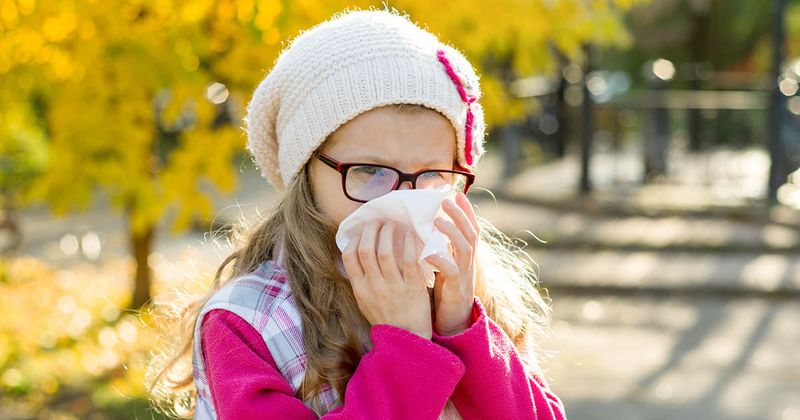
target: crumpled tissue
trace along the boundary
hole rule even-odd
[[[451,188],[439,189],[417,189],[395,190],[365,203],[341,222],[335,237],[338,248],[343,251],[349,243],[352,236],[360,232],[363,224],[376,219],[392,221],[410,228],[414,231],[423,245],[419,260],[425,272],[431,274],[437,270],[423,259],[434,254],[439,254],[452,263],[455,263],[450,250],[450,241],[446,235],[435,228],[434,223],[435,218],[440,215],[448,219],[441,207],[443,200],[454,197],[455,191]],[[426,277],[427,286],[432,288],[434,284],[434,276],[430,275]]]

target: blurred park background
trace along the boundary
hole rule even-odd
[[[470,197],[481,213],[510,235],[524,240],[554,305],[553,356],[546,374],[571,419],[800,419],[800,26],[800,0],[635,0],[387,1],[463,51],[480,71],[489,128],[489,149]],[[251,92],[291,37],[346,7],[383,7],[379,2],[295,0],[0,0],[0,418],[123,419],[164,417],[148,407],[144,380],[147,357],[156,346],[159,321],[151,309],[175,290],[204,292],[218,263],[231,251],[225,240],[232,222],[259,218],[276,197],[245,154],[241,117]]]

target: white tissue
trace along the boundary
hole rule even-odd
[[[449,197],[453,197],[455,193],[451,187],[442,189],[418,189],[396,190],[365,203],[341,222],[335,237],[338,248],[343,251],[349,243],[352,236],[361,230],[360,225],[376,219],[392,221],[413,228],[423,245],[419,261],[426,273],[432,273],[435,269],[423,259],[434,254],[441,254],[446,260],[455,263],[450,251],[450,241],[447,236],[434,227],[434,220],[440,212],[444,214],[441,208],[442,201]],[[431,275],[426,278],[429,287],[433,287],[435,278]]]

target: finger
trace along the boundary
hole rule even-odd
[[[404,235],[403,269],[403,278],[407,284],[408,283],[421,282],[421,276],[419,264],[417,260],[418,258],[416,241],[409,232]]]
[[[472,244],[466,239],[462,233],[452,222],[448,221],[441,217],[437,217],[434,222],[436,227],[441,231],[449,238],[455,249],[455,255],[461,266],[468,266],[471,261],[473,248]]]
[[[379,278],[381,274],[376,258],[375,252],[376,246],[376,238],[380,223],[379,221],[373,221],[367,224],[367,225],[362,233],[357,252],[361,266],[365,274],[371,281]]]
[[[480,232],[480,226],[478,222],[477,217],[471,204],[468,198],[463,192],[459,192],[456,196],[456,204],[464,211],[474,228],[476,232]]]
[[[358,238],[352,238],[342,255],[342,259],[345,270],[347,273],[352,293],[357,302],[363,301],[364,297],[369,295],[369,283],[364,275],[357,253],[358,246],[360,237]]]
[[[395,258],[394,251],[394,238],[393,238],[395,227],[393,222],[385,222],[380,230],[377,254],[378,264],[384,279],[396,281],[403,281]]]
[[[435,273],[434,288],[434,302],[441,302],[442,291],[446,282],[446,278],[444,274],[440,271]]]
[[[425,260],[438,269],[443,276],[448,280],[457,280],[460,272],[456,265],[448,261],[442,256],[438,254],[434,254],[425,258]]]
[[[342,253],[342,259],[343,265],[350,279],[351,283],[356,279],[356,281],[361,280],[364,274],[357,253],[357,251],[360,239],[360,235],[351,238],[350,241],[345,249]]]
[[[443,208],[446,214],[451,217],[456,226],[469,243],[474,244],[477,239],[477,232],[471,221],[469,220],[467,215],[461,207],[451,200],[445,200],[443,203]]]

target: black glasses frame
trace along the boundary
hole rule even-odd
[[[352,167],[357,166],[368,166],[384,168],[398,173],[398,180],[389,191],[397,190],[402,183],[407,181],[411,183],[412,188],[416,189],[416,181],[419,176],[426,173],[435,172],[443,172],[464,175],[467,179],[463,191],[466,194],[470,187],[474,183],[475,175],[469,171],[463,170],[439,169],[426,169],[418,171],[414,173],[405,173],[393,167],[385,165],[371,163],[357,162],[341,162],[323,153],[315,153],[317,158],[325,164],[341,174],[342,190],[347,198],[353,201],[364,203],[370,200],[363,200],[352,197],[348,192],[346,186],[346,179],[348,170]]]

